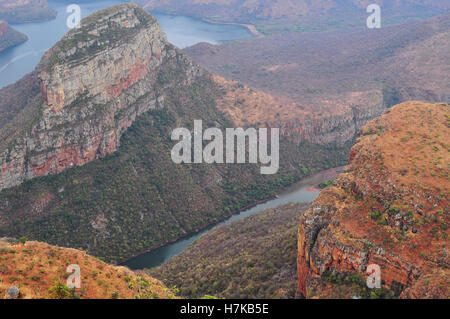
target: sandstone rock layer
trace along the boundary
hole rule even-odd
[[[372,121],[365,127],[352,150],[349,169],[337,179],[333,185],[322,191],[309,210],[301,217],[298,235],[298,291],[307,298],[348,298],[358,296],[416,298],[449,298],[448,225],[450,221],[449,210],[449,153],[450,128],[448,104],[432,104],[421,102],[409,102],[395,106],[379,118]],[[372,264],[379,265],[381,272],[381,289],[368,290],[366,286],[367,267]]]

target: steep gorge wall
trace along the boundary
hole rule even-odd
[[[449,191],[447,159],[449,134],[448,104],[431,104],[420,102],[410,102],[398,105],[379,118],[370,122],[364,129],[351,153],[350,167],[347,172],[341,175],[333,185],[324,190],[300,220],[298,236],[298,290],[304,297],[335,298],[367,297],[438,298],[449,298],[449,261],[447,252],[449,213]],[[367,267],[373,263],[380,267],[382,287],[369,292],[366,287]]]
[[[164,98],[161,92],[163,88],[156,85],[159,70],[167,59],[178,58],[175,49],[171,46],[154,18],[145,14],[134,5],[125,5],[107,10],[107,14],[98,19],[95,15],[85,20],[81,28],[72,30],[53,48],[47,53],[38,67],[42,101],[39,117],[24,134],[0,148],[0,189],[15,186],[30,178],[59,173],[68,168],[85,164],[115,151],[119,145],[122,133],[135,121],[136,117],[150,109],[163,107]],[[199,68],[192,65],[188,78],[199,73]]]

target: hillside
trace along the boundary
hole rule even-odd
[[[49,6],[47,0],[0,0],[0,20],[4,20],[10,23],[40,22],[50,20],[56,18],[56,11]]]
[[[60,299],[64,298],[89,299],[147,299],[176,298],[161,282],[143,273],[135,273],[124,267],[118,267],[107,264],[87,254],[83,251],[58,247],[39,242],[11,243],[4,239],[0,239],[0,299],[9,296],[5,291],[12,287],[17,287],[19,291],[18,299]],[[66,272],[67,266],[75,264],[80,266],[81,288],[69,289],[66,284],[67,278],[71,274]]]
[[[335,181],[333,185],[323,190],[310,209],[301,216],[298,235],[298,268],[299,292],[309,298],[350,298],[354,296],[377,298],[449,298],[449,261],[447,252],[449,215],[449,152],[450,128],[448,104],[431,104],[423,102],[407,102],[394,107],[379,118],[372,121],[365,127],[351,152],[350,168]],[[366,269],[369,264],[378,264],[381,270],[381,288],[370,291],[365,286]]]
[[[335,113],[334,106],[357,104],[352,100],[356,94],[364,100],[363,104],[369,104],[375,94],[379,94],[388,106],[410,100],[423,100],[431,102],[450,101],[450,13],[423,21],[382,28],[378,30],[342,31],[297,34],[291,33],[264,38],[213,45],[203,43],[186,49],[187,53],[203,66],[225,78],[233,79],[251,87],[275,95],[291,99],[301,107],[325,113]]]
[[[265,34],[271,34],[289,31],[298,32],[348,28],[365,28],[367,16],[366,9],[369,4],[378,4],[382,7],[383,26],[432,16],[450,10],[450,5],[447,1],[433,0],[401,0],[393,1],[375,0],[371,1],[363,0],[317,0],[313,1],[303,0],[264,0],[260,1],[244,0],[136,0],[137,3],[146,9],[173,14],[179,14],[220,22],[231,22],[256,25],[257,30]]]
[[[10,27],[7,22],[0,20],[0,52],[10,47],[12,47],[22,43],[26,41],[27,40],[27,36]]]
[[[300,109],[289,116],[259,118],[245,122],[245,112],[236,112],[247,107],[256,110],[268,95],[213,75],[169,43],[153,17],[133,4],[123,4],[97,12],[83,20],[81,28],[72,30],[47,52],[35,70],[16,83],[0,90],[0,235],[27,238],[66,247],[80,247],[109,261],[119,262],[138,254],[155,248],[199,230],[259,201],[274,196],[275,191],[317,171],[345,164],[355,134],[363,124],[383,111],[385,106],[380,98],[375,96],[372,103],[355,103],[353,109],[359,112],[344,112],[333,118],[329,115],[321,118]],[[175,165],[169,155],[174,144],[169,135],[177,127],[191,128],[196,119],[202,119],[205,127],[230,128],[243,123],[257,127],[281,127],[280,148],[280,171],[273,175],[261,175],[259,165],[205,164]],[[264,108],[281,107],[265,103]]]
[[[298,221],[299,217],[310,205],[305,203],[296,203],[282,206],[264,211],[243,219],[215,229],[199,239],[183,252],[161,266],[147,271],[152,276],[161,280],[170,287],[176,286],[181,296],[189,298],[198,298],[207,295],[211,295],[222,298],[294,298],[296,291],[296,259],[297,251],[296,242]]]

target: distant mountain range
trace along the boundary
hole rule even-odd
[[[56,11],[49,6],[47,0],[0,0],[0,19],[12,23],[36,22],[40,22],[50,20],[56,17]]]
[[[361,99],[369,101],[373,98],[373,92],[378,92],[388,106],[410,100],[423,100],[433,102],[450,101],[450,13],[420,21],[386,27],[376,30],[338,30],[326,32],[304,33],[289,33],[268,37],[215,45],[202,43],[186,49],[187,53],[202,65],[220,75],[240,82],[253,88],[291,99],[305,108],[321,112],[335,113],[338,106],[352,104],[355,94],[359,94]],[[360,95],[364,93],[369,94],[366,98]]]
[[[375,3],[381,5],[384,25],[393,24],[419,18],[427,17],[448,11],[450,7],[449,1],[431,0],[399,0],[395,1],[383,0],[317,0],[313,1],[303,0],[264,0],[260,1],[246,0],[138,0],[134,1],[148,10],[161,11],[167,13],[186,15],[221,22],[249,23],[256,25],[259,31],[267,34],[288,31],[308,31],[352,27],[357,27],[361,28],[365,26],[368,15],[366,11],[367,5]]]

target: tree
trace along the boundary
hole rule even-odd
[[[52,297],[54,297],[58,299],[65,299],[69,297],[71,293],[69,287],[65,284],[61,282],[55,281],[52,287],[49,288],[49,293],[50,293]]]

